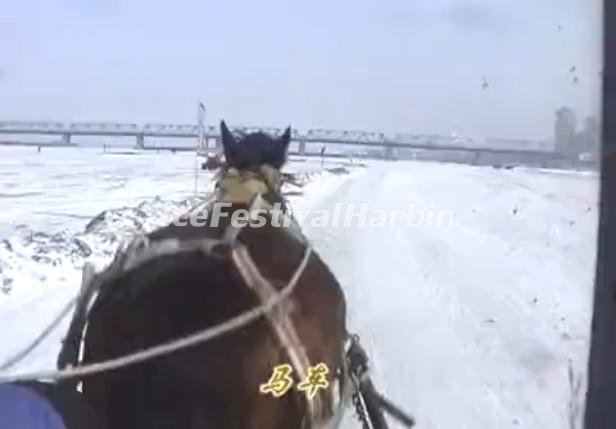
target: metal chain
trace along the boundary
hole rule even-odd
[[[363,429],[384,428],[389,427],[384,418],[385,413],[394,418],[405,427],[412,428],[415,424],[414,418],[394,404],[378,392],[376,390],[368,374],[369,368],[368,361],[368,357],[364,349],[359,345],[359,337],[355,335],[350,336],[351,345],[347,352],[347,360],[349,364],[351,376],[355,389],[352,399],[355,407],[357,416],[362,424]],[[369,412],[367,401],[369,401],[371,410]]]
[[[359,389],[356,389],[352,396],[352,401],[355,408],[356,416],[362,425],[362,429],[372,429],[367,415],[364,406]]]
[[[354,387],[354,391],[352,395],[352,402],[355,409],[356,416],[362,425],[362,429],[372,429],[372,426],[360,388],[360,380],[367,372],[367,356],[365,356],[359,344],[359,337],[356,333],[349,337],[351,343],[347,353],[347,357],[349,365],[350,377]]]

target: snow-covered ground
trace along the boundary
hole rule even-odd
[[[338,203],[366,203],[369,210],[406,211],[411,203],[416,211],[447,211],[453,220],[436,227],[396,222],[383,226],[323,225],[308,216],[303,230],[343,284],[347,296],[350,328],[360,335],[371,356],[376,384],[417,418],[419,428],[569,428],[570,401],[580,402],[583,391],[573,396],[568,375],[570,367],[575,380],[585,380],[595,256],[598,179],[594,174],[515,169],[507,170],[446,164],[403,162],[370,162],[368,168],[348,167],[350,174],[338,175],[321,171],[319,161],[292,162],[287,169],[306,174],[305,194],[290,197],[295,209],[302,212],[331,211]],[[31,340],[75,293],[80,284],[80,267],[86,259],[104,265],[126,231],[152,229],[194,204],[195,156],[185,153],[102,154],[98,149],[4,149],[0,149],[0,284],[0,361]],[[21,371],[52,367],[65,325],[14,370]],[[210,175],[200,172],[198,187],[201,196],[211,187]],[[346,426],[358,427],[351,418]]]

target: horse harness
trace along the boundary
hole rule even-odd
[[[246,246],[238,239],[243,227],[230,224],[225,230],[221,238],[210,238],[185,240],[175,239],[150,240],[147,236],[141,236],[134,240],[124,249],[119,250],[110,266],[101,273],[95,274],[91,265],[85,264],[81,291],[76,310],[58,359],[58,368],[78,367],[87,314],[95,296],[102,285],[117,279],[126,273],[158,257],[199,251],[206,256],[225,257],[229,255],[245,284],[258,298],[262,305],[273,302],[281,293],[262,275],[252,259]],[[230,168],[218,181],[216,202],[247,203],[249,214],[256,209],[272,210],[272,205],[262,196],[280,190],[280,181],[276,170],[266,167],[254,172],[241,173]],[[305,395],[307,413],[302,425],[303,429],[335,429],[341,417],[343,405],[351,400],[349,388],[351,384],[343,355],[344,367],[329,384],[333,388],[320,390],[312,397]],[[284,301],[280,302],[264,313],[279,343],[288,355],[291,365],[300,379],[307,379],[312,364],[295,328]],[[306,247],[302,263],[289,283],[289,289],[295,286],[307,264],[312,250],[304,238],[303,243]],[[298,229],[292,227],[290,232],[297,238],[303,238]],[[200,205],[186,215],[206,208]],[[285,297],[291,294],[291,289]]]
[[[336,429],[340,421],[343,405],[351,401],[355,409],[356,414],[364,429],[387,429],[388,425],[384,417],[383,410],[410,429],[415,425],[414,419],[377,392],[369,376],[369,367],[367,354],[360,344],[358,335],[348,336],[344,350],[343,367],[330,398],[332,419],[320,426],[321,429]],[[251,201],[250,207],[271,209],[271,205],[261,196],[271,194],[279,195],[281,180],[279,171],[263,165],[257,172],[239,172],[233,169],[228,169],[217,186],[220,200],[239,202]],[[267,316],[278,335],[279,340],[286,350],[295,368],[303,378],[311,363],[300,341],[288,313],[279,307]],[[312,419],[306,427],[315,428],[314,424],[322,414],[324,404],[318,398],[315,402],[308,400],[309,417]],[[247,275],[243,277],[248,285],[263,284],[257,291],[262,301],[269,295],[276,293],[270,283],[262,278],[255,282],[251,282]],[[308,247],[299,227],[291,216],[293,228],[286,229]],[[230,225],[227,231],[235,239],[239,230]],[[258,276],[258,270],[255,266],[254,274]]]
[[[57,370],[18,376],[0,376],[0,382],[13,382],[45,379],[64,382],[76,388],[81,377],[112,370],[139,363],[205,342],[243,327],[265,316],[299,376],[305,379],[311,364],[284,303],[294,290],[310,258],[312,250],[297,227],[288,229],[306,245],[304,255],[288,284],[279,291],[260,273],[246,247],[237,238],[242,229],[230,225],[225,231],[222,238],[149,240],[147,236],[139,236],[127,245],[118,249],[110,265],[98,274],[90,263],[84,264],[81,289],[78,297],[74,300],[75,310],[58,357]],[[224,257],[229,255],[243,280],[259,299],[262,304],[227,321],[182,338],[107,361],[84,365],[80,364],[84,335],[89,311],[104,284],[117,280],[128,272],[158,257],[198,251],[208,257]],[[355,335],[347,338],[342,359],[343,366],[328,389],[321,390],[312,399],[305,395],[308,412],[302,424],[302,429],[334,429],[338,427],[346,404],[352,401],[364,429],[387,429],[381,409],[387,411],[410,428],[414,422],[376,392],[367,374],[367,357]],[[249,212],[258,208],[272,208],[270,203],[263,198],[264,193],[277,193],[280,187],[279,172],[267,168],[246,175],[232,171],[220,179],[217,185],[219,198],[227,198],[236,202],[249,197]],[[38,338],[35,343],[27,348],[28,352],[43,338]],[[201,210],[202,205],[191,211]],[[238,188],[248,186],[249,190]]]

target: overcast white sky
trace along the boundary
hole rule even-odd
[[[224,118],[231,124],[257,125],[361,129],[390,132],[447,133],[454,130],[473,136],[548,137],[552,134],[554,111],[563,104],[573,107],[581,118],[599,111],[601,56],[601,0],[312,0],[308,1],[268,0],[207,1],[203,0],[7,0],[0,11],[0,119],[31,119],[195,123],[197,99],[202,98],[208,107],[208,123]],[[489,88],[482,90],[482,76],[488,79]]]

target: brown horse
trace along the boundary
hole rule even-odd
[[[282,311],[295,337],[285,341],[275,328],[275,319],[263,317],[248,325],[207,342],[117,370],[82,379],[82,394],[113,429],[155,428],[244,429],[334,428],[350,388],[346,376],[345,343],[347,339],[345,299],[339,283],[317,254],[313,251]],[[101,287],[88,315],[81,364],[103,361],[125,355],[183,337],[224,322],[262,303],[261,297],[247,285],[232,258],[195,252],[185,252],[154,258]],[[221,129],[225,159],[215,204],[229,203],[218,225],[171,224],[148,235],[151,244],[174,238],[180,242],[203,238],[219,239],[234,230],[263,278],[278,291],[285,287],[300,265],[308,245],[294,222],[273,225],[269,216],[263,226],[234,229],[230,225],[234,213],[251,208],[256,196],[270,205],[284,202],[280,194],[280,170],[285,162],[290,138],[290,129],[277,139],[262,133],[249,134],[238,141],[222,122]],[[299,368],[298,359],[313,368],[322,362],[327,369],[327,387],[319,389],[313,398],[297,388],[306,378],[307,368]],[[260,386],[271,380],[275,366],[289,364],[293,386],[279,398],[260,391]]]

